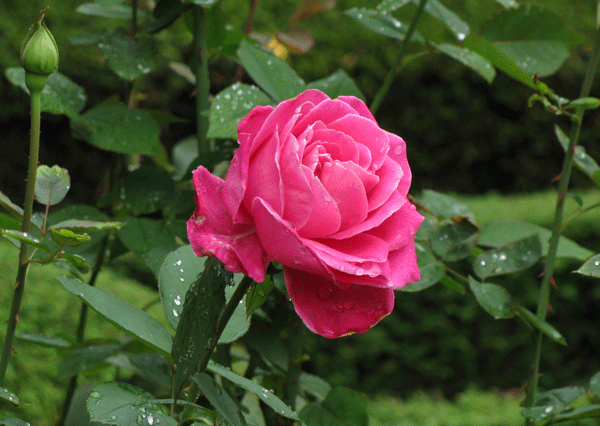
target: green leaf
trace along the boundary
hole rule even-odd
[[[18,406],[20,402],[18,397],[7,389],[6,388],[0,387],[0,399],[7,401],[11,403],[16,406]]]
[[[408,285],[402,288],[401,291],[410,292],[415,292],[423,290],[430,287],[440,281],[444,276],[446,272],[446,266],[441,262],[435,261],[424,266],[420,268],[421,277],[419,281]]]
[[[219,343],[224,344],[233,342],[243,336],[248,330],[250,326],[250,317],[248,314],[243,300],[241,300],[229,320],[219,338]],[[225,290],[226,299],[228,302],[240,283],[244,276],[242,273],[235,273],[233,279],[235,285],[226,287]]]
[[[125,383],[112,382],[97,385],[90,394],[87,401],[87,408],[92,421],[110,425],[127,426],[135,425],[144,426],[162,425],[167,426],[177,426],[177,421],[164,413],[160,405],[150,402],[154,397],[149,393],[132,385]]]
[[[120,77],[128,81],[132,81],[141,76],[150,72],[158,64],[158,48],[153,38],[145,38],[140,40],[132,39],[128,35],[121,31],[111,32],[106,31],[103,34],[98,45],[102,51],[110,68]]]
[[[482,56],[499,69],[514,79],[539,92],[545,94],[551,93],[550,89],[543,83],[534,81],[534,78],[517,65],[513,59],[493,44],[479,36],[471,33],[463,41],[462,46]]]
[[[451,262],[460,260],[466,258],[471,252],[477,243],[479,236],[479,229],[470,219],[463,217],[456,221],[446,220],[439,222],[435,229],[430,233],[430,243],[432,248],[435,253],[446,261]]]
[[[274,288],[274,284],[272,279],[270,275],[267,275],[265,279],[262,283],[253,282],[249,290],[246,295],[245,302],[246,316],[250,317],[254,311],[260,307],[266,300],[268,296]]]
[[[218,2],[218,0],[183,0],[184,4],[190,3],[206,7],[210,7]]]
[[[58,366],[58,380],[64,380],[77,375],[85,371],[93,368],[105,361],[109,357],[116,353],[120,349],[120,345],[116,344],[107,344],[103,345],[91,345],[73,350],[64,357]]]
[[[39,165],[36,172],[35,192],[35,196],[38,202],[45,205],[54,205],[60,203],[69,191],[71,183],[68,171],[56,165],[49,167],[45,165]]]
[[[129,303],[115,296],[105,292],[95,287],[89,286],[78,279],[60,275],[58,279],[66,289],[78,297],[118,328],[126,332],[159,352],[168,359],[172,359],[170,355],[172,344],[171,336],[161,324],[145,312],[135,307]]]
[[[197,370],[199,361],[210,354],[215,344],[217,323],[225,305],[225,287],[232,282],[232,274],[226,271],[222,263],[215,259],[210,257],[206,259],[203,272],[191,285],[184,299],[183,310],[180,316],[171,353],[176,367],[173,388],[176,395],[180,392],[184,384],[192,375]]]
[[[453,12],[437,0],[428,0],[425,6],[425,11],[438,20],[445,24],[448,29],[453,32],[458,41],[462,41],[470,31],[468,25],[463,21]],[[411,0],[418,5],[419,0]]]
[[[306,373],[301,373],[299,379],[299,388],[305,392],[310,394],[315,397],[319,401],[323,401],[326,397],[332,388],[330,384],[320,377],[312,374]]]
[[[157,277],[159,276],[161,267],[167,255],[178,247],[175,241],[175,236],[170,228],[164,222],[147,218],[137,218],[130,216],[121,218],[127,225],[117,231],[117,235],[125,247],[140,256]]]
[[[583,41],[582,37],[567,27],[560,17],[549,9],[536,4],[526,4],[513,8],[503,10],[493,15],[483,28],[481,35],[492,43],[509,57],[522,69],[530,75],[537,74],[541,76],[550,75],[557,71],[569,54],[569,48],[575,46]]]
[[[376,10],[355,7],[343,12],[345,15],[351,18],[373,31],[384,36],[403,41],[408,31],[408,26],[387,13],[381,13]],[[411,41],[424,42],[424,39],[418,31],[415,31],[412,36]]]
[[[161,168],[149,166],[143,166],[130,173],[119,182],[119,197],[129,211],[136,216],[144,214],[153,213],[162,209],[167,202],[175,193],[175,185],[168,172]]]
[[[481,283],[469,276],[469,285],[477,301],[482,308],[496,319],[502,319],[511,318],[515,315],[512,309],[511,297],[505,288],[495,284],[487,283]]]
[[[465,286],[457,282],[448,275],[445,275],[440,281],[440,283],[451,290],[456,292],[462,295],[464,295],[466,291]]]
[[[567,346],[566,340],[564,338],[559,332],[546,321],[541,319],[527,309],[515,303],[515,309],[517,314],[527,323],[533,327],[537,329],[549,337],[556,342],[562,345]]]
[[[439,217],[446,218],[453,218],[461,216],[466,216],[475,222],[475,216],[466,205],[444,194],[431,190],[424,190],[418,201],[422,205],[433,214]]]
[[[576,145],[573,160],[576,167],[597,183],[598,183],[595,179],[595,174],[600,168],[594,159],[587,154],[584,147],[580,145]],[[555,125],[555,133],[565,153],[568,148],[570,142],[569,138],[558,125]]]
[[[333,99],[342,96],[354,96],[364,101],[365,97],[354,81],[343,69],[339,69],[339,70],[325,78],[312,82],[307,85],[307,89],[317,89],[323,92]]]
[[[162,304],[166,317],[175,330],[178,328],[179,318],[183,310],[185,295],[194,281],[196,281],[204,269],[204,262],[194,252],[191,245],[186,245],[175,250],[167,255],[160,270],[159,279],[159,290]]]
[[[586,110],[590,110],[597,109],[600,105],[600,99],[592,97],[587,97],[583,98],[579,98],[571,101],[563,107],[566,109],[575,109],[580,108]]]
[[[501,247],[487,251],[474,259],[473,264],[473,269],[475,273],[479,278],[484,279],[491,276],[501,275],[528,268],[537,262],[540,258],[542,254],[542,245],[537,233],[529,236]]]
[[[4,194],[0,191],[0,205],[12,216],[18,219],[22,219],[23,215],[23,209],[15,204]]]
[[[75,254],[66,253],[62,252],[58,257],[60,259],[64,259],[72,266],[82,273],[86,273],[90,271],[92,267],[83,257]]]
[[[109,5],[105,5],[96,1],[95,3],[86,3],[81,5],[77,7],[76,11],[82,14],[86,15],[117,19],[132,19],[132,12],[131,7],[124,6],[119,4]]]
[[[123,105],[113,105],[101,104],[89,110],[81,116],[81,120],[71,122],[72,127],[79,136],[89,143],[101,149],[119,153],[152,154],[160,152],[159,126],[148,112],[142,110],[129,108]]]
[[[595,373],[590,380],[589,384],[589,388],[592,393],[597,397],[600,398],[600,370],[599,372]]]
[[[495,69],[489,61],[480,55],[467,49],[446,43],[435,45],[435,46],[439,51],[469,67],[481,75],[488,83],[492,83],[496,74]]]
[[[11,238],[16,240],[22,243],[25,243],[31,246],[41,250],[49,254],[50,252],[49,247],[38,239],[27,233],[15,230],[6,230],[0,229],[0,236]]]
[[[592,257],[585,262],[579,269],[573,272],[592,277],[600,278],[600,253]]]
[[[51,233],[53,239],[57,244],[75,247],[83,244],[89,241],[91,238],[90,236],[83,234],[76,234],[68,229],[62,229],[58,230],[54,229],[50,229]]]
[[[68,229],[74,232],[96,232],[114,229],[120,229],[125,225],[124,223],[115,221],[107,222],[93,220],[79,219],[68,219],[54,224],[48,227],[52,230],[55,229],[61,230],[62,229]]]
[[[84,89],[59,72],[55,72],[49,76],[47,84],[42,91],[41,100],[41,111],[57,114],[66,114],[70,119],[75,119],[79,117],[79,113],[85,105],[87,98]],[[23,68],[19,67],[5,69],[5,75],[12,84],[22,88],[26,93],[30,93],[25,84],[25,73]]]
[[[509,219],[502,219],[489,222],[482,226],[478,245],[490,247],[500,247],[519,240],[537,233],[542,244],[542,255],[547,255],[549,244],[548,242],[551,235],[551,231],[539,226],[525,222]],[[580,246],[571,240],[565,237],[560,237],[558,246],[557,255],[559,257],[571,258],[585,261],[595,253]]]
[[[224,138],[237,139],[237,129],[240,121],[247,116],[251,109],[259,105],[269,105],[273,101],[263,92],[254,86],[239,83],[235,83],[217,94],[210,107],[208,138]]]
[[[240,409],[236,403],[221,386],[216,383],[207,373],[198,373],[193,376],[193,379],[198,385],[203,394],[208,400],[214,408],[229,426],[244,426],[247,424],[243,415]]]
[[[36,344],[41,346],[59,348],[67,348],[71,346],[70,342],[60,337],[56,336],[40,334],[19,334],[15,335],[17,339],[25,341]]]
[[[279,415],[290,419],[299,420],[298,415],[286,404],[271,391],[261,386],[255,382],[237,374],[228,368],[212,362],[208,364],[208,370],[225,378],[256,396],[267,405],[273,409]]]
[[[496,0],[496,2],[497,2],[506,8],[517,7],[518,5],[518,3],[514,0]]]
[[[561,421],[574,420],[593,418],[597,418],[600,417],[600,404],[591,404],[584,406],[575,408],[571,410],[566,410],[556,415],[553,420],[557,422]]]
[[[174,180],[180,180],[184,178],[191,165],[198,156],[198,146],[196,136],[191,136],[177,142],[172,149],[171,154],[172,162],[175,169],[173,176]],[[212,109],[216,99],[216,97],[211,104]],[[209,126],[209,136],[211,130]]]
[[[278,103],[296,96],[305,90],[305,83],[298,75],[285,61],[253,44],[243,41],[242,42],[237,52],[239,58],[242,64],[250,76],[255,82],[259,86]]]
[[[333,387],[324,401],[320,404],[312,402],[306,405],[301,411],[299,415],[303,422],[308,426],[368,426],[367,404],[365,398],[357,392],[347,388],[341,387]]]
[[[0,421],[0,426],[31,426],[30,424],[20,419],[16,418],[6,418],[1,420]]]

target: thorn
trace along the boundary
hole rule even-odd
[[[16,311],[15,316],[16,325],[17,324],[19,324],[19,311]]]
[[[551,283],[553,287],[556,288],[557,288],[557,286],[553,277],[550,277],[550,285]]]
[[[560,181],[560,180],[562,177],[562,173],[561,173],[555,177],[551,180],[551,182],[555,182]]]
[[[538,276],[537,278],[541,278],[544,277],[545,273],[545,271],[542,271]]]
[[[537,85],[539,84],[539,72],[536,72],[533,77],[534,84]]]
[[[552,313],[555,313],[554,309],[552,308],[551,304],[548,303],[547,308],[548,311]]]
[[[557,205],[562,203],[564,198],[563,192],[558,194]]]

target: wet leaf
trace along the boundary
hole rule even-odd
[[[16,240],[22,243],[25,243],[31,246],[41,250],[49,254],[50,250],[48,246],[37,238],[34,237],[30,234],[15,230],[0,229],[0,236],[7,237],[7,238]]]
[[[129,108],[123,105],[100,104],[84,113],[80,120],[72,121],[71,125],[76,134],[87,142],[101,149],[119,153],[152,154],[160,152],[159,126],[149,113],[142,110]]]
[[[534,234],[538,234],[542,245],[542,255],[544,256],[548,253],[549,239],[552,233],[547,229],[530,223],[509,219],[500,219],[491,221],[482,226],[479,241],[479,245],[487,247],[500,247],[530,236]],[[580,246],[571,240],[565,237],[560,237],[558,247],[557,256],[560,257],[572,258],[585,261],[595,253],[587,249]]]
[[[278,414],[284,417],[296,420],[299,420],[298,415],[286,404],[271,391],[251,380],[239,375],[228,368],[211,362],[206,369],[229,380],[233,383],[239,386],[255,395]]]
[[[254,86],[238,83],[236,83],[217,94],[210,107],[208,138],[224,138],[237,139],[237,129],[240,121],[247,116],[250,110],[259,105],[269,105],[273,101],[263,92]]]
[[[511,297],[505,288],[495,284],[487,283],[481,283],[469,276],[469,285],[477,301],[482,308],[496,319],[504,319],[513,317],[514,313],[512,308]]]
[[[59,203],[64,199],[70,188],[71,183],[68,171],[56,165],[49,167],[45,165],[39,165],[36,172],[35,191],[35,197],[38,202],[45,205],[54,205]]]
[[[574,272],[584,275],[597,278],[600,278],[600,254],[597,254],[589,259],[578,269]]]
[[[20,402],[18,397],[7,389],[2,387],[0,387],[0,399],[7,401],[11,403],[16,406],[18,406]]]
[[[116,382],[98,384],[90,394],[87,401],[87,409],[93,422],[121,426],[154,426],[158,425],[171,426],[177,426],[177,421],[164,413],[160,405],[151,402],[154,398],[152,394],[127,383]]]
[[[83,257],[75,254],[66,253],[62,252],[58,257],[60,259],[65,259],[71,266],[75,267],[78,271],[82,273],[86,273],[90,271],[92,267]]]
[[[126,332],[159,352],[168,359],[172,358],[170,354],[172,345],[171,337],[164,327],[157,321],[146,313],[123,300],[98,288],[87,285],[78,279],[60,275],[58,279],[66,289],[81,299],[89,306],[118,328]]]
[[[86,15],[117,19],[132,19],[132,12],[131,8],[124,5],[116,4],[103,4],[99,2],[95,2],[93,3],[85,3],[77,7],[76,11],[82,14]]]
[[[79,118],[79,112],[84,108],[87,98],[84,89],[59,72],[55,72],[49,76],[47,84],[42,91],[41,100],[41,111],[48,112],[54,114],[64,114],[73,119]],[[8,80],[13,84],[21,88],[27,93],[29,93],[25,83],[25,73],[23,68],[18,67],[16,68],[6,68],[5,73]]]
[[[437,0],[428,0],[425,6],[425,11],[435,18],[444,23],[449,30],[454,34],[458,41],[462,41],[470,31],[467,23],[463,21],[452,11],[446,7],[440,2]],[[411,0],[418,6],[419,0]]]
[[[0,191],[0,205],[12,216],[18,219],[22,219],[23,215],[23,209],[15,204],[4,194]]]
[[[404,40],[408,31],[408,25],[398,20],[388,13],[381,13],[376,10],[355,7],[343,12],[344,14],[358,22],[362,25],[379,34],[399,40]],[[424,39],[418,31],[414,31],[411,41],[424,42]]]
[[[120,31],[112,32],[107,31],[102,34],[98,46],[102,51],[110,68],[118,75],[125,80],[132,81],[139,77],[152,71],[158,62],[158,48],[153,38],[146,38],[139,40],[131,38],[125,33]]]
[[[488,83],[492,83],[496,74],[494,66],[486,59],[480,55],[465,48],[445,43],[436,45],[437,49],[448,56],[462,63],[480,74]]]
[[[528,324],[537,329],[549,337],[554,341],[562,345],[567,346],[565,338],[552,326],[546,321],[541,319],[527,309],[515,303],[515,310],[518,315]]]
[[[25,341],[36,344],[41,346],[59,348],[67,348],[71,346],[70,342],[60,337],[56,336],[40,334],[19,334],[15,335],[17,339]]]
[[[83,234],[76,234],[68,229],[62,229],[58,230],[54,229],[50,229],[51,234],[53,239],[56,243],[60,245],[64,245],[74,247],[81,245],[89,241],[91,237],[87,235]]]
[[[52,230],[55,229],[59,230],[66,229],[76,232],[96,232],[114,229],[119,229],[125,225],[123,222],[109,221],[101,221],[82,219],[68,219],[54,224],[48,227]],[[101,212],[97,211],[101,217],[106,217]],[[96,210],[92,207],[90,207],[92,212]]]
[[[580,145],[576,145],[573,160],[575,166],[589,177],[595,182],[600,185],[595,179],[595,174],[600,168],[594,159],[587,154],[585,148]],[[555,125],[555,133],[565,153],[569,145],[569,138],[558,125]]]
[[[175,192],[175,185],[169,173],[163,169],[151,166],[143,166],[130,173],[119,182],[119,198],[134,216],[145,214],[153,213],[162,209]]]
[[[364,95],[353,80],[343,69],[339,69],[339,70],[325,78],[312,82],[307,85],[307,89],[317,89],[327,94],[332,99],[342,96],[354,96],[364,101],[365,99]]]
[[[418,201],[422,205],[435,215],[442,218],[452,218],[461,216],[465,216],[469,218],[473,221],[475,221],[475,216],[467,206],[447,195],[431,190],[424,190]]]
[[[254,311],[260,307],[266,300],[268,296],[274,288],[274,284],[272,279],[270,275],[267,275],[264,282],[260,283],[253,282],[248,292],[247,292],[245,300],[246,316],[250,317]]]
[[[305,90],[305,83],[300,77],[285,61],[253,44],[242,41],[237,52],[239,58],[242,64],[248,73],[255,82],[260,87],[277,102],[281,102],[287,99],[293,98]]]
[[[367,404],[365,399],[362,395],[355,391],[344,387],[333,387],[325,399],[321,404],[313,402],[306,405],[299,413],[301,420],[308,426],[368,426]]]
[[[596,397],[600,398],[600,371],[596,373],[595,373],[590,380],[589,385],[590,390]]]
[[[501,275],[528,268],[534,264],[540,259],[542,252],[542,246],[538,234],[533,235],[498,248],[490,250],[476,257],[473,262],[473,269],[475,273],[479,278],[484,279],[491,276]]]
[[[84,347],[74,349],[64,357],[58,366],[58,380],[65,380],[97,366],[103,362],[119,350],[120,345],[116,344],[106,344],[104,345],[91,345]]]
[[[494,14],[484,26],[481,33],[482,37],[488,40],[509,57],[524,71],[530,75],[548,76],[557,71],[569,54],[569,49],[583,41],[583,37],[579,35],[567,27],[559,15],[542,6],[534,4],[525,4],[517,7],[506,9]]]
[[[471,252],[477,243],[479,236],[479,229],[469,218],[460,218],[456,221],[448,220],[441,221],[431,232],[429,236],[432,249],[438,256],[449,262],[457,261],[466,258]]]
[[[205,373],[198,373],[193,376],[193,379],[198,385],[203,394],[208,400],[214,408],[223,418],[229,426],[244,426],[247,424],[243,415],[240,409],[236,403],[222,387],[212,379],[212,377]]]
[[[215,259],[210,257],[206,259],[203,272],[191,285],[184,298],[183,310],[180,316],[171,353],[176,367],[173,388],[176,395],[180,392],[187,380],[197,371],[199,361],[210,354],[217,342],[216,329],[219,318],[225,305],[225,287],[232,282],[232,274],[226,271],[222,263]]]

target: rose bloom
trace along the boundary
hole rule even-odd
[[[239,145],[224,181],[201,166],[193,174],[197,207],[187,226],[189,239],[197,255],[218,257],[229,271],[241,272],[259,282],[264,281],[268,263],[273,260],[282,264],[287,290],[296,311],[310,330],[328,338],[365,332],[393,310],[394,291],[420,279],[420,273],[416,263],[414,236],[423,219],[406,197],[412,179],[403,139],[380,128],[364,102],[354,97],[343,96],[333,100],[319,90],[309,90],[276,106],[256,106],[238,127]]]

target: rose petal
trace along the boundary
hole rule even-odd
[[[374,228],[378,226],[395,212],[399,210],[404,204],[408,202],[405,197],[401,195],[397,190],[391,194],[389,199],[379,208],[373,211],[369,212],[368,216],[365,220],[350,227],[342,230],[330,236],[330,238],[343,239],[356,235]]]
[[[390,252],[388,260],[392,274],[391,280],[392,282],[392,288],[399,289],[420,279],[420,271],[416,262],[416,256],[414,240],[411,240],[410,242],[396,250]]]
[[[381,167],[377,170],[376,175],[379,181],[377,185],[367,194],[369,202],[369,211],[371,211],[378,208],[386,202],[394,191],[397,191],[399,183],[403,175],[403,171],[399,164],[388,157],[384,161]]]
[[[389,147],[389,133],[384,131],[374,122],[364,117],[353,115],[348,115],[328,124],[328,128],[337,130],[346,134],[352,138],[358,143],[367,147],[371,155],[371,161],[367,167],[361,161],[360,165],[373,173],[380,168],[386,158]]]
[[[251,154],[249,161],[247,183],[247,187],[244,196],[244,202],[247,209],[251,211],[251,204],[253,199],[257,197],[264,199],[277,213],[278,215],[282,216],[284,207],[283,192],[283,183],[281,179],[281,173],[279,169],[278,159],[281,151],[281,143],[276,133],[271,135],[270,139],[262,143],[260,147]]]
[[[307,147],[307,149],[312,148],[316,145],[324,147],[333,160],[359,162],[360,154],[359,148],[352,138],[342,132],[331,129],[322,129],[320,130],[315,130],[311,142]]]
[[[324,187],[319,179],[313,176],[311,170],[307,166],[302,166],[306,176],[310,183],[313,196],[313,207],[309,218],[304,226],[298,230],[298,234],[303,238],[312,238],[325,237],[334,233],[340,229],[341,221],[340,213],[336,204],[331,196]]]
[[[223,200],[224,181],[213,175],[205,168],[199,167],[193,174],[193,179],[196,190],[197,209],[187,224],[188,237],[196,254],[200,256],[210,255],[216,257],[223,262],[227,270],[234,272],[241,272],[260,282],[264,281],[267,266],[270,261],[267,257],[267,253],[262,249],[258,236],[253,228],[246,224],[234,224]]]
[[[341,240],[322,238],[324,239],[314,240],[306,243],[316,249],[315,253],[320,256],[323,252],[342,262],[364,262],[368,261],[379,262],[385,262],[388,255],[388,243],[382,239],[373,235],[365,234],[360,234],[350,238]],[[330,264],[328,266],[336,267]]]
[[[397,189],[402,195],[407,196],[411,183],[412,174],[409,166],[406,154],[406,143],[402,138],[392,133],[387,132],[390,142],[390,148],[388,152],[388,157],[398,163],[403,171],[403,175]]]
[[[326,98],[317,104],[300,119],[295,124],[293,132],[296,134],[302,129],[316,122],[323,122],[328,128],[330,123],[348,115],[356,115],[356,111],[346,103],[336,99],[332,100],[333,99]]]
[[[288,222],[293,224],[296,229],[303,227],[307,222],[313,210],[314,196],[309,182],[301,166],[298,154],[298,144],[294,136],[290,134],[284,143],[283,141],[279,154],[279,158],[276,158],[279,167],[283,189],[283,219]]]
[[[304,241],[292,227],[287,224],[263,199],[255,198],[252,204],[252,213],[256,226],[256,230],[263,248],[269,254],[270,258],[279,262],[284,265],[289,265],[295,268],[318,274],[323,276],[327,276],[333,279],[333,275],[326,266],[313,252],[311,248],[306,245]]]
[[[390,250],[394,250],[413,241],[414,237],[424,218],[423,216],[416,211],[416,207],[407,201],[399,210],[395,212],[377,227],[368,231],[369,234],[374,235],[388,243]]]
[[[373,115],[364,102],[360,99],[353,96],[340,96],[336,98],[346,103],[352,107],[359,115],[368,119],[376,123],[376,121]]]
[[[335,338],[355,333],[364,333],[392,311],[394,304],[394,294],[392,290],[380,288],[354,285],[342,290],[326,278],[284,266],[284,275],[288,292],[294,305],[295,310],[310,330],[327,338]]]
[[[365,190],[359,178],[342,164],[338,162],[330,162],[324,164],[320,175],[320,180],[337,205],[341,216],[341,222],[340,229],[345,229],[351,226],[363,222],[367,216],[368,203]]]

